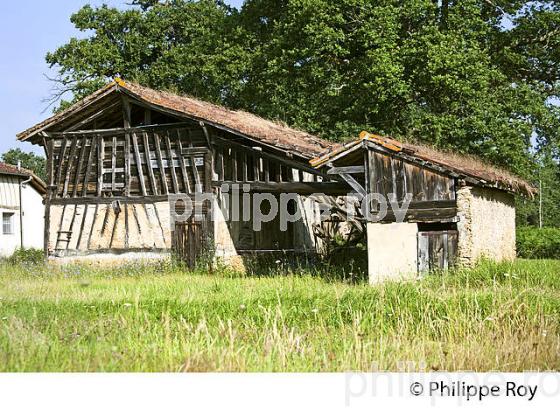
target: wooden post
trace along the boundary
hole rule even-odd
[[[130,183],[131,185],[130,176],[130,136],[128,132],[125,132],[124,158],[125,162],[124,164],[125,176],[125,187],[124,191],[126,196],[130,196]],[[131,108],[129,100],[127,97],[123,96],[122,99],[123,121],[123,126],[126,130],[131,127]]]
[[[100,135],[97,147],[98,147],[97,164],[97,196],[100,197],[102,192],[103,186],[103,172],[104,150],[104,138]]]

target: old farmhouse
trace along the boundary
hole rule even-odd
[[[380,204],[368,199],[366,213],[361,216],[367,232],[369,274],[371,282],[398,275],[448,267],[455,263],[470,264],[483,256],[499,260],[515,257],[515,220],[514,193],[533,195],[533,187],[518,178],[474,160],[363,133],[360,139],[342,146],[245,112],[231,110],[192,98],[154,90],[118,79],[76,104],[19,134],[18,139],[43,146],[47,155],[48,179],[45,215],[45,251],[49,258],[65,261],[80,259],[117,260],[164,257],[172,248],[192,265],[204,249],[210,249],[214,258],[242,267],[246,256],[266,254],[316,254],[324,250],[319,228],[323,223],[317,193],[333,200],[350,192],[362,199],[372,194],[395,195],[395,204],[409,206],[401,221],[392,207],[378,219]],[[260,229],[255,229],[251,213],[239,220],[228,218],[236,206],[223,184],[250,196],[266,193],[277,197],[284,193],[296,194],[289,207],[300,210],[302,216],[282,230],[280,217],[265,221]],[[186,221],[174,221],[170,215],[177,205],[171,199],[179,193],[195,198],[197,193],[214,194],[210,204],[205,202],[198,214]],[[245,209],[235,209],[237,213],[245,215]]]
[[[323,180],[323,171],[313,168],[307,161],[335,145],[324,140],[244,112],[234,111],[191,98],[153,90],[132,83],[116,80],[78,103],[19,134],[17,139],[44,146],[48,167],[48,191],[46,199],[45,251],[49,257],[68,260],[92,257],[99,259],[156,258],[166,254],[175,244],[188,260],[200,254],[200,244],[212,241],[215,256],[239,264],[245,254],[279,252],[316,252],[317,244],[311,228],[316,216],[315,204],[303,195],[321,191],[342,195],[350,189],[345,184]],[[265,192],[276,195],[286,192],[301,194],[300,205],[305,211],[302,220],[290,224],[286,231],[280,230],[278,218],[264,223],[260,232],[252,229],[252,220],[227,221],[222,214],[229,206],[220,189],[224,182],[248,185],[250,193]],[[185,193],[192,196],[198,191],[218,194],[217,204],[211,208],[216,214],[190,225],[170,225],[170,195]]]

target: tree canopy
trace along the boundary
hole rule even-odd
[[[7,151],[1,155],[1,160],[6,163],[17,166],[19,161],[22,167],[30,170],[34,172],[37,176],[46,181],[46,161],[44,157],[37,155],[33,153],[29,153],[25,152],[18,148],[14,148]]]
[[[525,176],[535,175],[534,153],[545,148],[557,160],[560,128],[560,110],[552,103],[560,97],[560,1],[486,0],[337,0],[246,0],[240,11],[219,0],[134,0],[131,7],[124,9],[84,6],[70,18],[76,27],[88,35],[83,39],[73,38],[46,57],[48,63],[60,70],[57,80],[60,92],[69,91],[78,99],[117,75],[157,89],[168,89],[259,114],[334,140],[354,139],[360,130],[366,130],[480,156]]]

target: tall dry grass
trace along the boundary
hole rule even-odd
[[[465,370],[487,371],[560,370],[560,261],[519,261],[513,263],[496,264],[484,263],[474,270],[461,270],[412,282],[388,283],[374,287],[321,276],[319,272],[300,271],[285,275],[244,277],[224,270],[213,274],[187,273],[175,265],[145,266],[133,265],[115,270],[103,270],[79,266],[59,267],[0,264],[0,371],[240,371]]]

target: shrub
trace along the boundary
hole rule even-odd
[[[36,265],[43,264],[45,260],[43,250],[37,249],[31,249],[19,248],[9,257],[7,258],[7,262],[14,265],[19,264],[29,264]]]
[[[546,228],[524,227],[517,230],[517,253],[519,257],[535,259],[549,258],[560,259],[560,229],[556,228]]]

